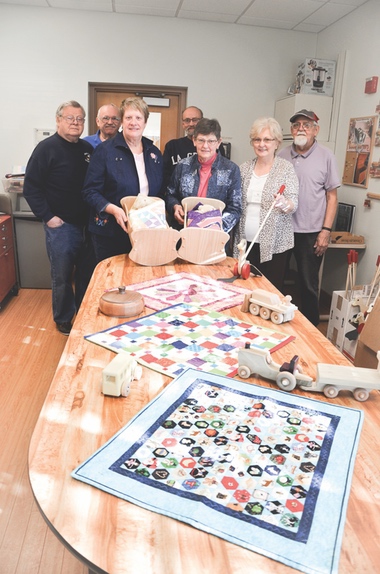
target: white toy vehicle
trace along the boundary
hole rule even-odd
[[[309,376],[302,373],[302,369],[298,365],[298,356],[294,356],[290,362],[280,365],[274,362],[268,350],[256,348],[239,348],[238,355],[239,366],[238,375],[244,379],[253,374],[275,381],[280,389],[286,391],[291,391],[298,385],[301,390],[323,392],[327,398],[334,398],[338,395],[340,390],[350,390],[357,401],[367,401],[370,390],[380,390],[380,350],[377,354],[378,364],[377,369],[363,368],[359,367],[317,363],[317,376],[315,381]]]
[[[281,299],[278,294],[269,292],[262,289],[256,289],[246,296],[247,300],[244,305],[248,307],[249,312],[266,320],[271,319],[272,323],[279,324],[292,320],[298,307],[291,303],[292,296],[288,295]]]
[[[125,397],[129,395],[130,383],[134,380],[140,380],[142,373],[142,368],[127,352],[120,352],[112,360],[102,371],[102,393],[106,395],[117,396],[123,396]]]

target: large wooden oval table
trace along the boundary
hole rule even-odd
[[[228,258],[220,264],[204,267],[181,263],[160,267],[143,267],[132,263],[126,255],[104,260],[97,266],[63,353],[31,440],[29,455],[29,470],[31,486],[40,511],[51,528],[66,547],[94,572],[114,574],[207,574],[288,573],[296,571],[289,567],[175,520],[139,507],[72,478],[70,473],[124,426],[137,412],[160,392],[172,379],[144,367],[142,379],[132,386],[128,398],[104,397],[100,391],[101,372],[114,356],[112,352],[86,341],[84,336],[127,321],[103,315],[97,307],[104,290],[140,282],[183,271],[216,278],[232,276],[233,260]],[[342,574],[379,572],[380,566],[380,395],[374,390],[366,403],[357,403],[349,393],[343,393],[333,401],[346,406],[363,409],[365,415],[348,507],[339,570]],[[297,311],[293,321],[281,325],[281,332],[296,335],[296,340],[274,353],[274,360],[282,364],[295,354],[301,357],[304,372],[315,377],[317,361],[346,365],[347,361],[333,345]],[[239,279],[235,284],[243,287],[275,290],[266,279],[252,277],[246,281]],[[265,320],[242,313],[238,306],[222,312],[244,319],[266,324]],[[265,386],[272,384],[250,377],[249,381]],[[310,397],[327,400],[322,394],[309,393]],[[143,314],[152,313],[147,307]]]

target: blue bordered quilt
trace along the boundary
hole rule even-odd
[[[173,381],[113,438],[73,472],[73,477],[148,509],[174,518],[310,574],[331,574],[337,572],[347,504],[363,415],[361,411],[302,397],[189,369]]]

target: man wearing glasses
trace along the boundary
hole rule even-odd
[[[87,141],[95,148],[101,143],[115,136],[119,129],[120,125],[120,110],[115,104],[106,104],[99,108],[96,119],[96,123],[99,129],[95,134],[84,137],[83,139]]]
[[[198,107],[192,106],[185,109],[182,114],[182,126],[185,133],[185,137],[171,140],[166,144],[163,154],[163,167],[164,171],[163,186],[163,194],[165,194],[167,186],[169,183],[174,169],[181,159],[189,157],[196,153],[196,149],[193,142],[193,138],[194,130],[199,120],[203,118],[203,112]]]
[[[297,265],[301,302],[301,312],[316,326],[319,322],[319,271],[323,256],[329,244],[330,235],[336,212],[338,200],[337,195],[337,188],[341,185],[336,160],[331,150],[319,144],[316,140],[319,129],[317,116],[313,111],[302,109],[290,118],[293,144],[280,151],[278,155],[290,161],[293,165],[299,180],[299,187],[298,210],[293,214],[294,237],[295,244],[293,250]]]
[[[58,330],[66,336],[70,333],[72,320],[81,302],[92,272],[90,245],[86,238],[87,211],[81,192],[90,157],[94,147],[79,137],[84,133],[85,111],[78,102],[72,100],[59,105],[56,114],[56,133],[42,141],[35,148],[27,164],[24,183],[24,194],[35,216],[43,221],[46,239],[46,245],[51,267],[53,317]],[[75,292],[72,287],[74,276]]]

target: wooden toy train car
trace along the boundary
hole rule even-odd
[[[262,289],[254,289],[251,293],[246,295],[242,311],[247,310],[254,315],[260,315],[261,318],[266,320],[270,319],[273,323],[278,324],[292,320],[298,307],[291,303],[291,296],[287,295],[281,299],[278,294],[269,292]]]
[[[267,379],[275,380],[280,390],[291,391],[298,385],[301,390],[323,392],[327,398],[335,398],[341,390],[350,390],[357,401],[367,401],[370,390],[380,390],[380,350],[377,354],[378,364],[377,369],[364,368],[351,366],[317,363],[317,375],[316,380],[302,372],[302,368],[298,366],[298,356],[293,357],[290,363],[278,364],[274,362],[268,350],[264,349],[247,347],[239,349],[238,354],[239,367],[238,374],[241,378],[248,378],[252,373]]]

